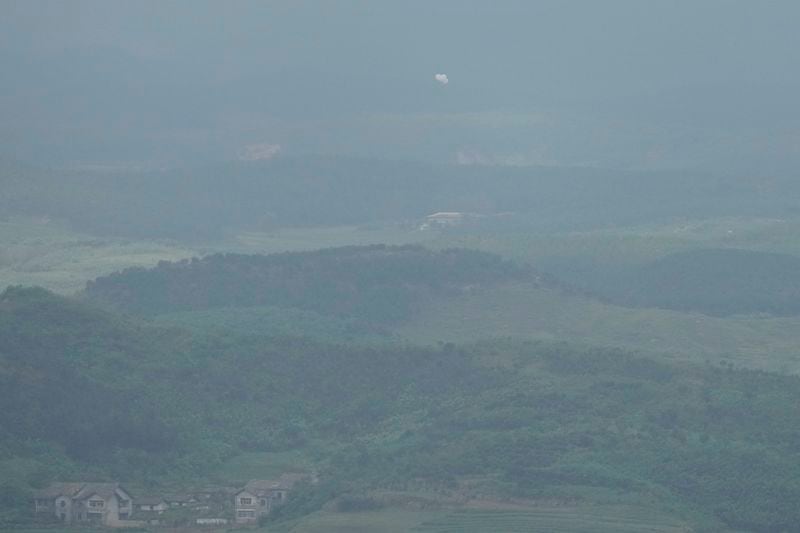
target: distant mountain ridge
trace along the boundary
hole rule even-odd
[[[0,216],[22,213],[61,219],[80,230],[99,235],[197,240],[218,238],[244,229],[299,226],[355,225],[382,222],[415,221],[438,210],[484,213],[514,212],[516,224],[551,229],[569,229],[630,224],[685,217],[780,215],[798,207],[800,187],[795,179],[762,179],[676,172],[652,172],[575,167],[520,167],[437,165],[415,162],[329,157],[278,157],[268,161],[244,162],[144,171],[45,169],[0,161]]]

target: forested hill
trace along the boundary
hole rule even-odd
[[[798,181],[792,178],[774,179],[689,174],[682,172],[640,172],[588,168],[431,165],[411,162],[325,157],[281,158],[269,161],[147,171],[139,169],[44,169],[0,161],[0,217],[21,213],[64,220],[77,229],[99,235],[193,239],[215,238],[244,229],[295,226],[364,224],[379,221],[417,220],[432,212],[446,210],[489,214],[514,212],[527,224],[555,228],[575,228],[637,223],[677,217],[702,218],[722,216],[782,216],[797,207]]]
[[[139,367],[146,374],[145,368],[159,358],[173,357],[172,365],[178,360],[178,336],[163,336],[157,330],[36,288],[10,287],[0,295],[0,406],[0,449],[7,454],[31,439],[54,445],[76,459],[108,461],[110,452],[118,448],[155,452],[176,449],[178,428],[167,423],[157,394],[142,394],[141,383],[132,369]],[[150,392],[160,387],[154,382]]]
[[[800,315],[800,256],[733,249],[699,249],[670,255],[619,275],[608,287],[594,288],[614,302],[624,305],[655,307],[685,311],[692,311],[717,316],[760,313],[781,316]]]
[[[283,253],[266,256],[253,255],[221,254],[175,263],[163,262],[153,269],[133,268],[88,282],[85,293],[90,299],[130,312],[151,314],[222,307],[271,306],[296,308],[324,313],[356,317],[373,322],[401,320],[409,315],[416,305],[428,297],[467,290],[474,286],[517,280],[539,283],[546,282],[532,268],[516,264],[489,253],[458,249],[434,251],[414,245],[400,246],[373,245],[362,247],[347,247],[308,252]]]
[[[163,479],[178,475],[201,482],[220,461],[246,451],[292,450],[312,458],[324,482],[315,496],[296,500],[275,517],[311,512],[332,497],[402,486],[423,486],[449,496],[471,494],[553,501],[652,501],[693,523],[765,532],[795,531],[800,519],[800,451],[797,444],[800,433],[800,379],[793,377],[721,367],[672,364],[616,350],[577,348],[566,344],[490,342],[467,346],[446,345],[436,348],[323,344],[306,340],[206,334],[154,327],[36,289],[10,288],[0,296],[0,469],[13,463],[15,476],[1,480],[0,521],[16,512],[6,506],[20,501],[19,517],[28,513],[29,499],[8,495],[57,478]]]

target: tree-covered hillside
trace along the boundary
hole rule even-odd
[[[39,470],[16,481],[19,488],[61,476],[92,475],[122,479],[202,478],[223,459],[247,451],[299,450],[312,457],[326,483],[277,514],[274,519],[302,514],[332,497],[394,487],[430,486],[447,493],[590,502],[633,497],[656,501],[687,519],[760,531],[792,531],[800,520],[797,510],[800,451],[799,378],[729,368],[665,363],[617,350],[580,348],[565,344],[499,342],[420,348],[407,346],[324,344],[303,339],[211,334],[158,327],[34,289],[10,288],[0,296],[0,374],[3,405],[0,463],[34,461]]]
[[[303,309],[328,314],[352,316],[374,323],[389,322],[407,318],[416,306],[431,296],[464,291],[476,286],[514,280],[525,280],[535,284],[543,281],[533,269],[506,261],[492,254],[461,249],[434,251],[418,246],[375,246],[349,247],[309,252],[275,254],[267,256],[230,254],[219,254],[175,263],[163,262],[153,269],[133,268],[89,282],[84,293],[91,299],[125,311],[148,314],[226,307],[272,306]]]
[[[0,425],[8,433],[57,442],[68,453],[78,458],[90,459],[100,450],[122,446],[150,451],[170,448],[175,440],[175,430],[167,428],[153,399],[141,396],[134,386],[127,382],[128,368],[145,363],[142,351],[154,349],[153,343],[138,339],[126,325],[100,312],[55,299],[42,290],[8,289],[0,301],[0,343],[2,350],[4,372],[0,376],[0,402],[3,406]],[[101,373],[117,379],[90,379],[88,372]]]
[[[607,273],[606,278],[591,282],[595,291],[613,302],[623,305],[643,307],[657,307],[682,311],[693,311],[715,316],[762,314],[789,316],[800,314],[800,257],[793,255],[736,249],[699,249],[671,254],[646,264],[621,268],[616,272]]]

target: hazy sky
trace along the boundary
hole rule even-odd
[[[793,1],[688,0],[684,1],[403,1],[153,2],[3,0],[0,4],[0,142],[3,156],[58,161],[173,161],[235,158],[249,145],[280,145],[282,154],[327,153],[469,162],[675,167],[790,168],[800,160],[800,120],[796,101],[800,80],[797,56],[800,3]],[[449,76],[447,86],[433,80],[437,72]]]

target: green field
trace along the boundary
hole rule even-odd
[[[350,533],[371,532],[394,533],[418,532],[431,533],[514,533],[518,532],[567,533],[628,533],[641,532],[674,533],[690,531],[687,524],[675,518],[653,509],[624,506],[587,506],[524,507],[489,509],[474,508],[430,510],[420,510],[389,508],[377,511],[345,513],[325,511],[313,514],[293,524],[273,526],[264,531],[290,531],[294,533]]]
[[[383,243],[404,244],[432,238],[431,234],[398,227],[363,228],[352,226],[317,228],[290,228],[264,232],[246,232],[223,241],[199,244],[186,244],[173,241],[157,241],[102,238],[73,231],[58,222],[45,219],[15,218],[0,222],[0,287],[11,285],[37,285],[62,294],[70,294],[82,289],[87,281],[129,267],[151,267],[162,261],[173,261],[218,252],[259,253],[267,254],[288,251],[310,250],[327,247]]]
[[[396,509],[385,509],[377,511],[346,513],[323,511],[318,512],[291,523],[272,525],[260,530],[271,533],[275,532],[308,533],[402,533],[414,531],[414,528],[429,520],[433,520],[446,516],[446,512],[438,511],[427,511]]]
[[[268,533],[439,533],[533,533],[632,533],[636,532],[677,533],[690,531],[688,525],[674,518],[651,509],[622,506],[592,506],[566,507],[538,507],[511,509],[494,509],[423,510],[388,508],[376,511],[347,513],[327,511],[320,511],[292,523],[272,525],[259,530]],[[62,529],[55,528],[15,530],[30,533],[80,533],[84,530],[78,528]],[[0,529],[0,533],[9,533],[13,530]]]
[[[411,530],[429,533],[484,532],[489,531],[501,533],[532,532],[537,531],[555,533],[618,533],[651,531],[652,532],[674,533],[686,531],[686,525],[672,519],[655,514],[649,509],[623,508],[564,507],[509,511],[495,510],[467,510],[450,513],[445,516],[426,521]]]
[[[244,232],[222,245],[223,248],[242,253],[261,253],[265,254],[288,251],[303,251],[331,247],[377,244],[399,245],[423,242],[435,238],[436,234],[423,232],[412,228],[397,226],[336,226],[332,227],[288,228],[259,232]]]
[[[163,260],[173,261],[197,255],[197,250],[177,243],[149,241],[136,241],[105,239],[72,231],[54,222],[43,220],[17,219],[0,223],[0,286],[17,285],[38,285],[63,294],[73,293],[83,288],[87,280],[125,268],[135,266],[150,267]]]

